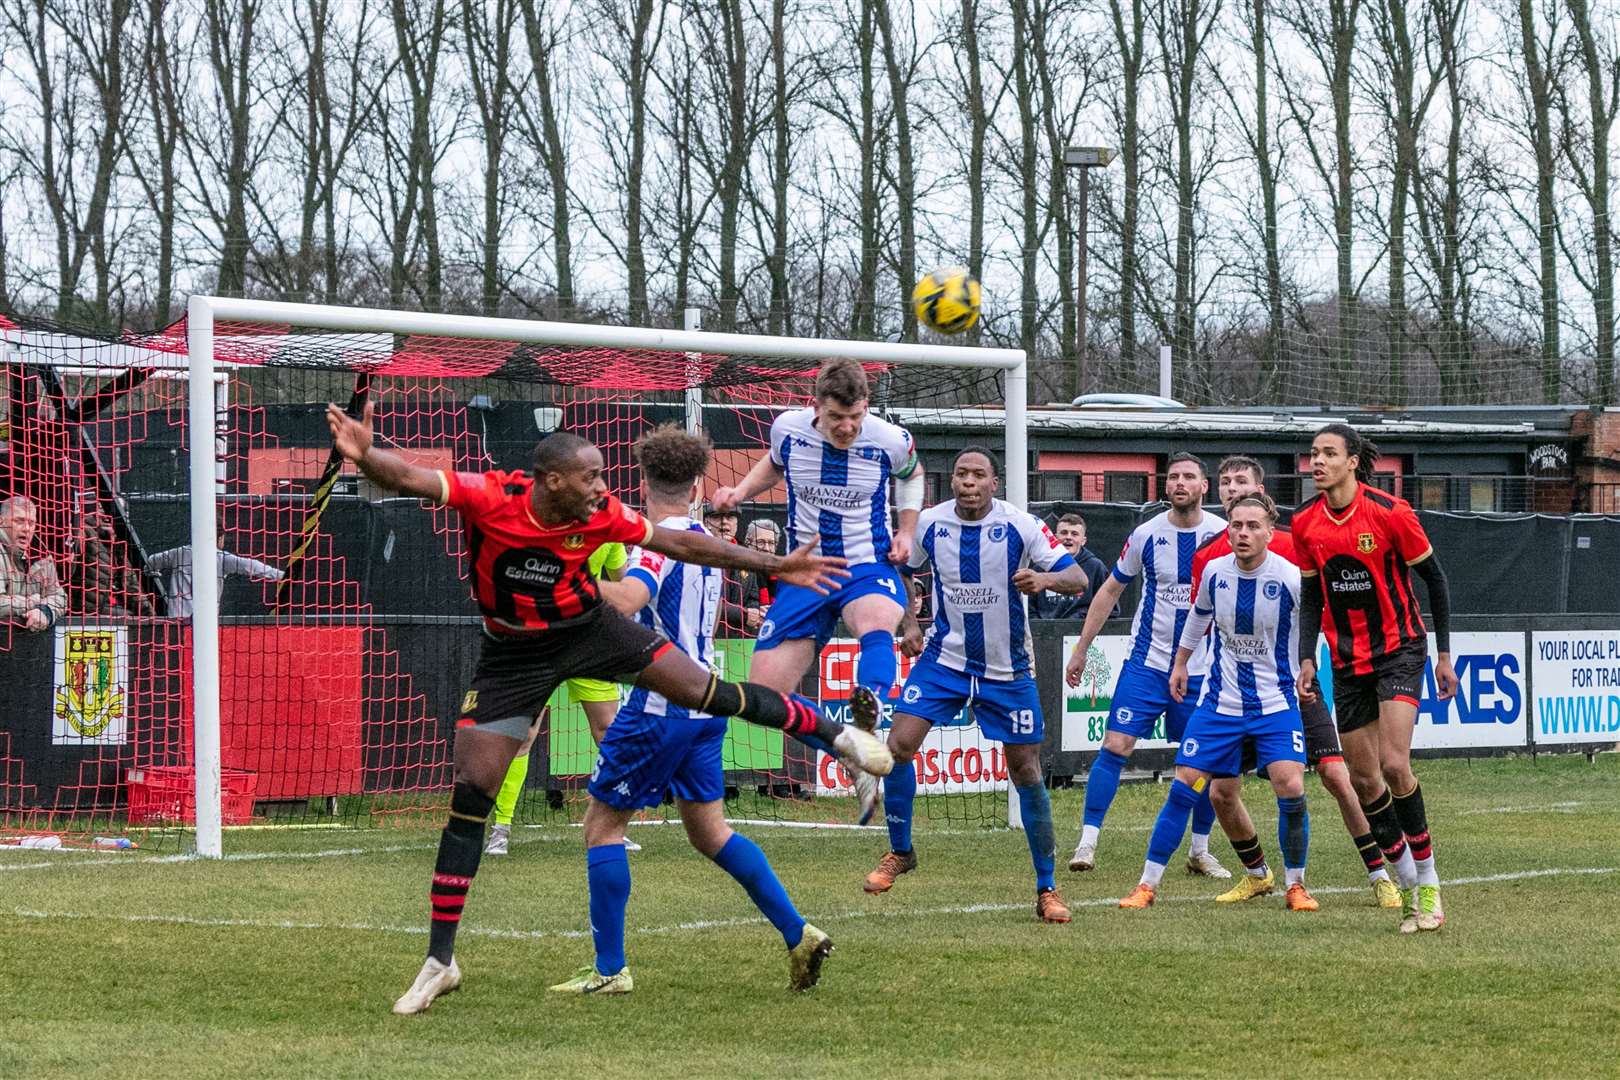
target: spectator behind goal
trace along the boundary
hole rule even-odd
[[[193,586],[194,576],[192,546],[188,544],[153,554],[147,561],[148,569],[160,577],[167,602],[167,614],[174,618],[189,618],[193,613]],[[221,535],[217,540],[218,574],[221,580],[230,575],[246,576],[254,580],[278,582],[285,576],[283,571],[263,562],[231,553],[224,549],[224,539]]]
[[[1031,596],[1029,604],[1031,617],[1038,619],[1085,619],[1091,600],[1108,576],[1108,568],[1097,554],[1086,546],[1087,535],[1085,520],[1078,513],[1066,513],[1059,518],[1054,531],[1057,539],[1086,574],[1089,584],[1083,592],[1070,596],[1047,591]],[[1120,615],[1117,603],[1111,617]]]
[[[111,516],[100,510],[86,514],[79,531],[79,562],[69,570],[74,611],[80,614],[122,617],[155,615],[151,594],[144,588],[140,574],[130,565],[127,546],[116,537]]]
[[[750,636],[757,633],[776,597],[778,586],[776,578],[766,574],[751,571],[745,573],[736,581],[737,601],[744,609],[744,628]],[[745,545],[767,554],[780,554],[781,529],[774,520],[759,518],[749,523],[745,533]]]
[[[38,525],[38,508],[27,496],[12,496],[0,503],[0,618],[24,625],[28,630],[37,632],[49,629],[63,616],[67,607],[67,598],[53,561],[48,555],[31,560],[29,554]]]

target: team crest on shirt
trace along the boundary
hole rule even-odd
[[[1374,533],[1360,533],[1357,537],[1357,548],[1360,553],[1372,553],[1376,548],[1376,539]]]
[[[1006,525],[997,523],[999,524],[992,525],[988,531],[988,539],[993,543],[1002,543],[1005,539],[1007,534]]]
[[[1263,587],[1263,594],[1269,600],[1277,600],[1281,592],[1281,587],[1279,583],[1275,581],[1267,581]]]
[[[583,548],[585,544],[585,536],[581,533],[574,533],[566,536],[563,541],[563,547],[570,550],[577,550]]]
[[[1197,739],[1184,739],[1181,745],[1182,752],[1189,758],[1196,756],[1199,746]]]

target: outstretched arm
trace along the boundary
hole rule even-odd
[[[659,526],[642,546],[669,556],[679,561],[728,569],[754,570],[776,575],[779,580],[825,593],[841,579],[849,577],[845,559],[811,554],[813,545],[805,544],[785,557],[764,553],[742,545],[734,545],[702,532],[667,528]]]
[[[718,488],[710,500],[710,505],[717,510],[736,510],[739,505],[772,488],[783,479],[783,475],[767,451],[736,486]]]
[[[373,404],[368,401],[359,420],[352,418],[335,404],[328,404],[327,418],[336,448],[372,482],[388,490],[441,503],[448,497],[444,479],[440,472],[411,464],[400,455],[373,447]]]

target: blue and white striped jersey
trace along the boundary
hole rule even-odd
[[[923,657],[972,676],[1003,681],[1034,676],[1025,596],[1012,584],[1013,575],[1023,567],[1052,572],[1075,564],[1040,519],[997,499],[979,521],[965,522],[957,515],[955,499],[926,509],[919,518],[918,538],[909,563],[913,571],[933,563],[933,607],[935,615]]]
[[[845,558],[852,564],[884,562],[890,552],[889,485],[890,476],[909,477],[918,466],[914,443],[907,430],[868,413],[852,447],[838,450],[815,428],[813,407],[781,413],[773,423],[770,435],[770,459],[782,472],[788,493],[787,522],[789,549],[819,537],[819,554]]]
[[[1200,545],[1227,527],[1224,519],[1204,511],[1199,524],[1187,530],[1172,525],[1167,510],[1137,526],[1130,535],[1113,570],[1114,578],[1127,585],[1139,575],[1144,579],[1141,597],[1132,625],[1133,643],[1129,659],[1168,674],[1173,664],[1174,652],[1191,606],[1193,559]],[[1189,667],[1190,674],[1204,674],[1207,664],[1205,654],[1196,651]]]
[[[1204,682],[1201,704],[1211,704],[1222,715],[1256,717],[1298,707],[1293,662],[1298,650],[1298,614],[1301,580],[1299,569],[1272,551],[1255,571],[1242,571],[1232,553],[1210,561],[1198,585],[1198,599],[1180,638],[1181,646],[1201,653],[1206,631],[1213,621],[1211,668]]]
[[[638,548],[632,550],[626,578],[640,581],[649,591],[650,601],[636,616],[644,626],[657,630],[700,665],[711,667],[714,630],[719,610],[723,586],[722,572],[714,568],[682,563],[657,552]],[[638,687],[630,693],[627,708],[672,719],[699,719],[708,715],[670,704],[663,696]],[[701,524],[683,515],[658,521],[659,526],[674,529],[707,532]]]

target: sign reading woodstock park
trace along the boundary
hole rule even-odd
[[[1580,631],[1535,632],[1532,636],[1534,703],[1534,732],[1537,743],[1620,743],[1620,632]]]
[[[52,745],[120,744],[126,741],[128,714],[128,648],[125,628],[112,626],[64,627],[55,628],[52,711]]]
[[[1526,746],[1529,702],[1526,692],[1526,662],[1523,633],[1453,633],[1453,664],[1459,678],[1459,692],[1450,702],[1438,700],[1434,670],[1434,638],[1430,634],[1429,651],[1413,744],[1416,749],[1510,748]],[[1093,752],[1101,748],[1114,686],[1132,640],[1125,636],[1099,636],[1090,648],[1079,688],[1064,687],[1061,750]],[[1318,646],[1321,687],[1331,702],[1332,678],[1325,639]],[[1166,749],[1173,745],[1163,739],[1162,718],[1151,737],[1137,742],[1141,749]],[[1065,637],[1063,646],[1065,663],[1079,637]],[[1536,684],[1539,700],[1543,691],[1538,663]],[[1612,690],[1620,711],[1620,689]],[[1620,668],[1620,657],[1610,663]]]

